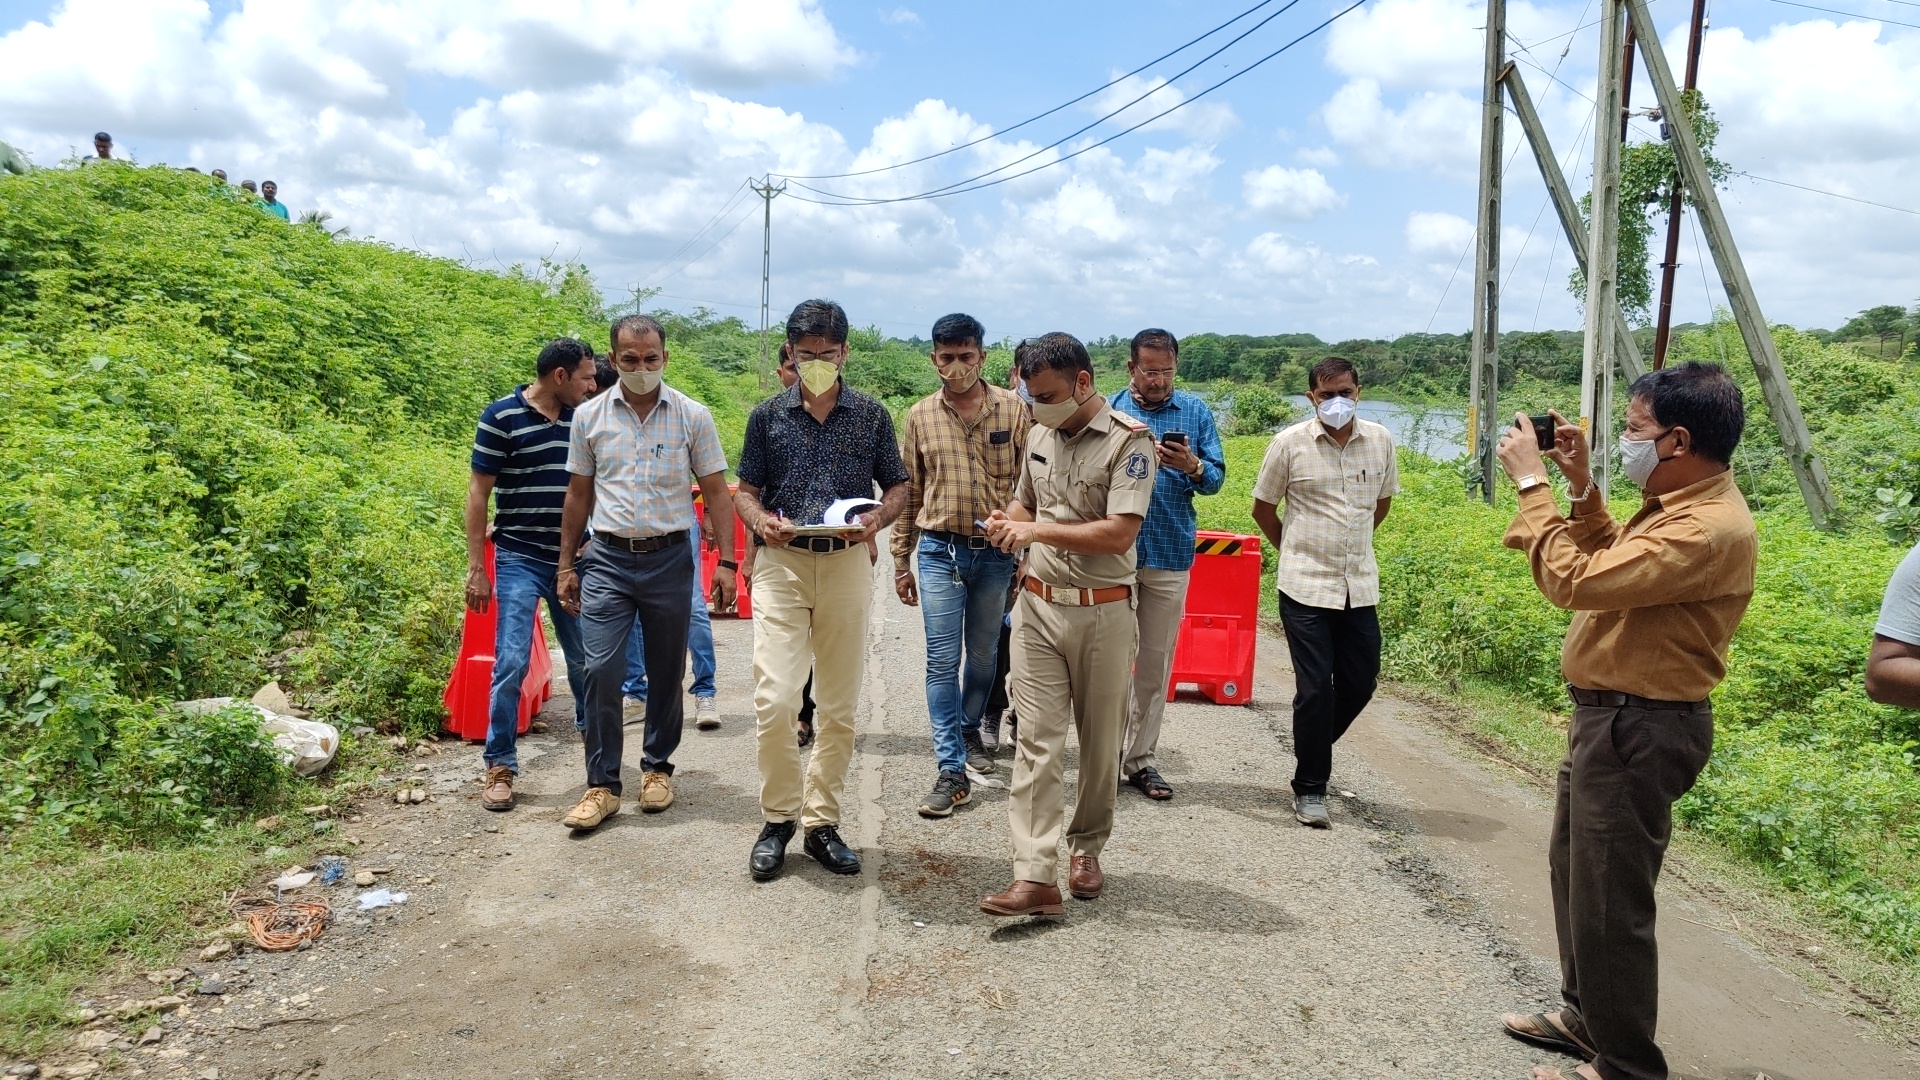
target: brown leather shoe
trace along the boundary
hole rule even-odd
[[[1078,899],[1085,900],[1097,899],[1102,893],[1104,886],[1104,874],[1096,857],[1088,856],[1073,856],[1070,861],[1070,869],[1068,884],[1071,895]]]
[[[675,798],[666,773],[657,771],[644,772],[640,803],[642,811],[646,813],[658,813],[670,807]]]
[[[592,830],[607,818],[617,814],[620,808],[620,797],[603,787],[594,787],[588,789],[578,805],[563,818],[563,823],[567,828],[577,831]]]
[[[488,768],[483,783],[482,804],[485,809],[492,811],[509,811],[514,805],[513,783],[515,778],[511,769],[505,766],[493,766]]]
[[[1056,885],[1016,879],[1005,892],[984,897],[980,906],[982,911],[991,915],[1013,917],[1039,915],[1064,915],[1065,910],[1060,893]]]

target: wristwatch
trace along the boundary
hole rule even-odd
[[[718,566],[738,572],[738,564],[735,560],[725,559],[719,559]]]
[[[1538,474],[1532,474],[1520,477],[1515,480],[1518,492],[1524,493],[1536,487],[1543,486],[1548,483],[1547,478]]]

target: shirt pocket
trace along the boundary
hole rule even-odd
[[[1020,465],[1011,430],[985,431],[976,435],[972,441],[974,458],[987,475],[996,482],[1009,484],[1016,480]],[[1003,436],[1002,441],[994,442],[995,436]]]

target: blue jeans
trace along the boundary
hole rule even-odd
[[[693,609],[689,632],[688,644],[691,652],[693,676],[692,693],[696,698],[715,697],[715,677],[717,668],[711,622],[701,579],[701,549],[697,527],[689,536],[695,569],[693,585]],[[637,618],[628,645],[628,677],[622,689],[624,696],[644,701],[648,691],[642,632]]]
[[[994,680],[999,636],[1015,559],[992,548],[974,549],[923,533],[918,550],[918,589],[927,645],[926,694],[939,770],[964,773],[966,759],[964,733],[977,733]],[[966,665],[962,673],[963,646]]]
[[[489,703],[489,731],[482,755],[487,766],[503,765],[517,772],[516,743],[521,684],[525,680],[538,625],[534,611],[543,598],[565,657],[567,676],[576,707],[576,724],[585,715],[585,655],[578,621],[559,607],[556,591],[557,566],[497,547],[493,604],[496,620],[495,657]],[[539,639],[544,648],[544,633]]]

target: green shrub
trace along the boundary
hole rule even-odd
[[[270,737],[263,731],[261,714],[249,705],[239,705],[191,717],[177,712],[146,712],[119,726],[113,763],[103,776],[125,825],[137,833],[165,837],[192,835],[269,805],[291,776]]]
[[[1265,386],[1249,385],[1235,388],[1231,403],[1231,418],[1228,428],[1229,433],[1235,435],[1252,435],[1269,434],[1293,418],[1296,409],[1289,402]]]

